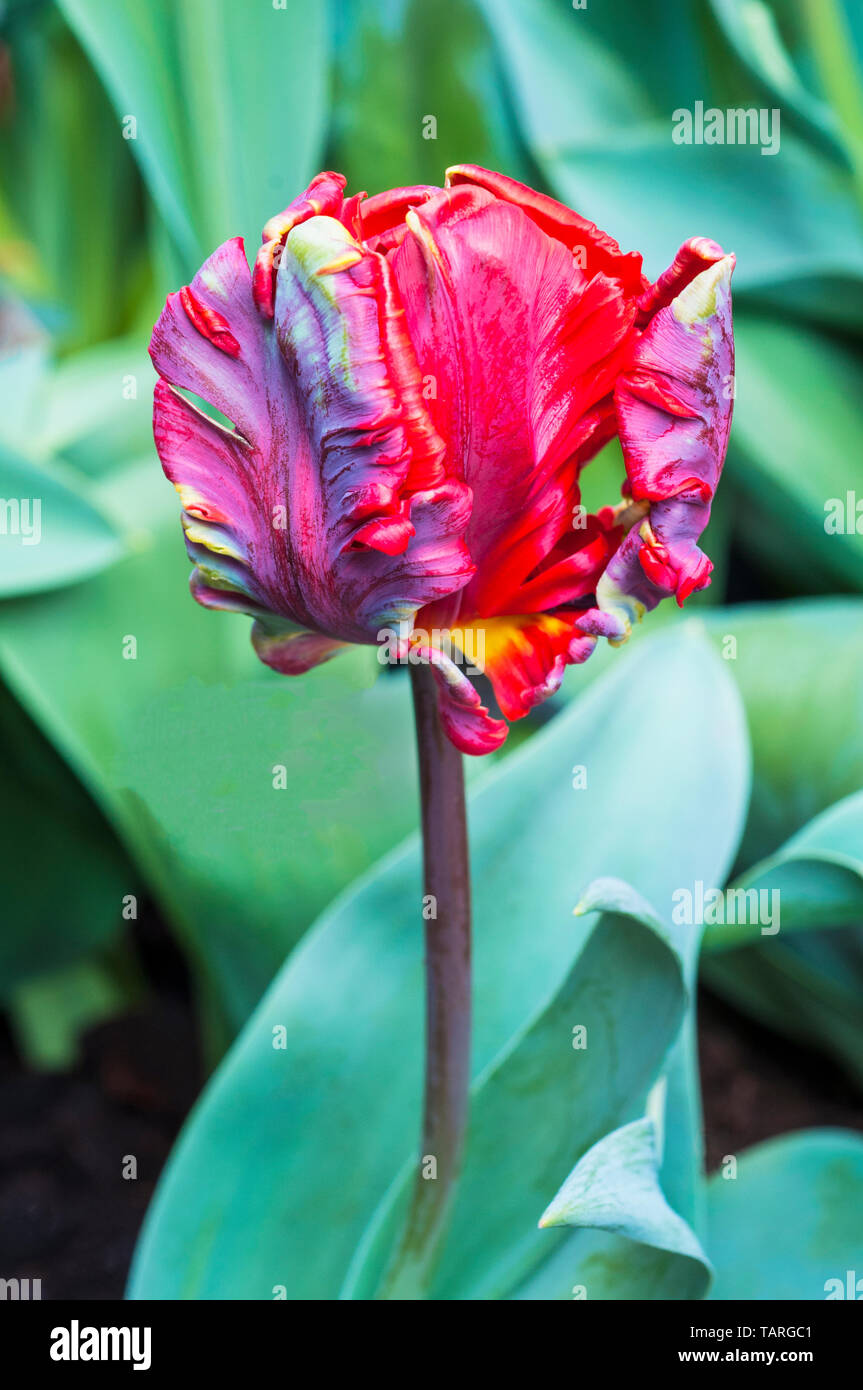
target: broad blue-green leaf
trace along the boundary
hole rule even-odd
[[[574,1162],[603,1135],[643,1107],[644,1097],[680,1024],[685,998],[681,960],[649,907],[627,885],[614,883],[611,910],[601,913],[591,934],[583,940],[562,986],[473,1083],[467,1150],[448,1241],[428,1296],[445,1299],[505,1298],[553,1254],[562,1234],[539,1231],[537,1220],[551,1193]],[[416,1164],[410,1160],[376,1213],[341,1296],[364,1298],[374,1295],[413,1183]],[[405,1284],[387,1282],[387,1297],[404,1296]],[[638,1004],[649,997],[647,1013]]]
[[[728,892],[737,895],[731,902],[735,920],[728,921],[729,912],[722,908],[723,921],[708,924],[704,939],[706,949],[725,950],[785,933],[820,927],[834,927],[863,922],[863,791],[826,810],[800,831],[776,855],[757,864],[729,886]],[[773,912],[774,901],[779,912]]]
[[[604,1136],[582,1156],[542,1216],[540,1225],[599,1229],[656,1249],[668,1251],[696,1262],[695,1278],[699,1280],[702,1293],[706,1288],[709,1272],[703,1252],[691,1228],[669,1205],[659,1184],[659,1163],[654,1122],[647,1118],[640,1118]]]
[[[738,872],[771,855],[820,812],[863,786],[863,599],[836,597],[702,609],[698,618],[742,695],[753,751],[753,784],[748,818],[737,866]],[[564,688],[565,696],[573,699],[586,684],[679,624],[692,621],[670,604],[662,604],[638,625],[625,648],[614,651],[601,644],[587,663],[568,672]],[[824,719],[824,671],[829,671],[830,718]]]
[[[803,278],[841,279],[856,322],[863,316],[863,246],[851,172],[780,127],[779,153],[762,155],[759,145],[678,145],[671,140],[673,112],[700,99],[727,109],[742,104],[728,92],[712,91],[679,56],[674,28],[678,15],[666,15],[666,28],[657,39],[658,52],[647,75],[622,57],[624,42],[592,19],[592,7],[578,13],[546,0],[487,0],[486,12],[499,44],[527,142],[553,192],[627,245],[644,252],[647,272],[655,277],[668,265],[682,241],[694,234],[708,235],[738,254],[737,290],[767,290]],[[643,4],[630,0],[630,26],[615,12],[616,35],[644,24]],[[689,77],[685,99],[680,91],[681,73]]]
[[[134,337],[108,342],[66,358],[44,376],[40,394],[40,419],[31,426],[31,446],[41,455],[58,454],[89,476],[97,476],[134,458],[152,454],[152,389],[156,376],[146,352],[146,333]]]
[[[408,680],[386,677],[367,689],[365,653],[347,655],[343,669],[310,673],[310,679],[249,679],[227,686],[182,680],[153,696],[133,727],[125,726],[125,746],[115,766],[128,821],[141,818],[159,858],[159,878],[169,899],[189,920],[188,937],[217,978],[232,1032],[240,1027],[306,927],[332,898],[416,821],[417,789]],[[206,778],[205,804],[202,809],[202,768]]]
[[[248,619],[204,611],[188,595],[188,568],[174,495],[153,461],[110,475],[98,488],[100,503],[135,526],[139,547],[110,572],[57,594],[7,603],[0,612],[0,665],[15,694],[91,792],[146,875],[209,984],[229,1032],[237,1031],[304,928],[337,892],[416,823],[416,781],[409,694],[398,676],[383,678],[375,691],[367,688],[377,667],[373,654],[358,649],[299,679],[280,678],[262,668],[250,645]]]
[[[332,907],[299,946],[235,1046],[185,1130],[149,1218],[131,1287],[136,1297],[270,1297],[278,1284],[292,1297],[336,1297],[365,1228],[414,1145],[419,1128],[422,1038],[422,965],[419,848],[413,840]],[[734,851],[746,794],[747,768],[741,712],[725,671],[695,634],[683,631],[650,647],[619,668],[484,778],[470,800],[475,916],[475,1007],[474,1076],[480,1075],[559,988],[589,927],[572,919],[572,905],[592,875],[624,869],[636,889],[659,909],[669,904],[675,887],[695,875],[720,876]],[[573,765],[587,766],[588,788],[574,790]],[[238,1187],[236,1173],[254,1174]]]
[[[747,867],[772,853],[823,810],[863,786],[863,601],[838,598],[755,605],[741,605],[702,617],[739,688],[746,711],[754,757],[752,796],[739,867]],[[824,716],[825,672],[829,672],[829,719]]]
[[[109,825],[50,744],[40,734],[4,686],[0,685],[0,725],[4,750],[0,771],[0,815],[4,828],[0,849],[0,872],[4,886],[2,930],[0,934],[0,999],[6,1004],[18,986],[75,963],[105,945],[122,926],[123,898],[140,890],[139,877],[117,843]]]
[[[782,1137],[751,1149],[739,1159],[736,1178],[712,1177],[709,1194],[709,1255],[717,1274],[711,1297],[718,1299],[767,1300],[822,1300],[829,1297],[859,1297],[847,1292],[849,1270],[860,1276],[860,1253],[863,1248],[863,1136],[840,1130],[814,1130]]]
[[[784,136],[778,156],[761,156],[759,148],[748,145],[703,146],[671,144],[671,112],[657,131],[653,126],[627,140],[625,147],[606,149],[564,150],[543,164],[556,195],[644,255],[647,273],[655,277],[669,264],[681,242],[693,234],[709,235],[739,258],[734,282],[735,292],[771,290],[781,300],[787,283],[816,276],[846,280],[855,323],[860,322],[863,246],[850,181],[790,136]]]
[[[137,123],[131,145],[160,212],[190,273],[201,258],[227,237],[242,233],[253,248],[265,221],[303,190],[318,164],[324,131],[328,46],[326,5],[290,3],[282,9],[268,3],[238,6],[231,0],[143,0],[131,6],[108,0],[61,0],[61,7],[99,70],[121,122],[131,115]]]
[[[673,911],[666,906],[664,913],[665,929],[676,950],[682,965],[683,977],[692,1002],[665,1065],[661,1084],[656,1087],[653,1097],[653,1108],[663,1135],[662,1174],[663,1187],[676,1211],[699,1231],[703,1222],[703,1204],[701,1198],[703,1159],[703,1141],[694,1010],[696,972],[702,929],[698,922],[678,923]],[[625,914],[645,921],[645,908],[633,896],[628,886],[608,878],[593,882],[577,911],[597,910]]]
[[[38,427],[41,398],[47,371],[49,345],[47,335],[25,306],[13,300],[3,303],[3,339],[0,365],[0,442],[14,452],[31,453],[30,446],[34,429]]]
[[[863,783],[863,603],[855,599],[827,599],[740,606],[703,613],[702,620],[743,696],[754,755],[752,799],[737,868],[770,861],[779,847],[834,801],[852,795],[845,804],[853,810],[855,794]],[[770,878],[773,888],[785,883],[787,896],[780,899],[783,922],[809,920],[809,911],[820,912],[821,929],[816,937],[804,934],[764,938],[764,946],[704,957],[701,970],[711,986],[769,1025],[827,1050],[856,1076],[860,1076],[861,978],[859,931],[853,927],[829,931],[831,921],[850,921],[858,885],[854,865],[827,863],[821,842],[811,841],[811,852],[819,854],[817,876],[804,860],[781,866],[782,880]],[[655,641],[648,624],[662,618],[661,608],[634,632],[632,648]],[[832,830],[832,811],[792,841],[800,849],[816,829]],[[823,715],[823,672],[830,672],[830,720]],[[606,662],[611,654],[600,652],[576,674],[589,679],[593,661]],[[706,888],[723,887],[722,880],[705,881]],[[746,926],[729,928],[738,941]],[[674,1191],[674,1204],[685,1211],[679,1192]],[[852,855],[856,831],[850,819]],[[711,944],[720,929],[709,927]]]
[[[807,583],[809,563],[835,583],[858,589],[863,585],[863,509],[858,513],[856,503],[862,500],[857,463],[863,443],[863,431],[856,403],[863,394],[863,362],[846,340],[802,326],[738,313],[735,324],[737,394],[729,466],[752,514],[751,533],[759,550],[768,527],[772,542],[767,554],[781,574],[798,587]]]
[[[110,0],[59,0],[61,9],[101,76],[118,118],[118,137],[128,138],[150,191],[182,257],[190,264],[199,253],[196,220],[202,215],[193,206],[196,195],[193,174],[194,137],[184,116],[183,73],[178,51],[172,0],[146,0],[138,6],[112,4]]]
[[[123,542],[105,514],[72,471],[40,466],[0,446],[0,595],[4,597],[34,593],[76,582],[110,566],[123,552]]]
[[[841,133],[835,117],[828,104],[808,90],[798,74],[773,10],[764,0],[709,0],[727,41],[748,69],[764,86],[782,108],[783,119],[790,118],[801,122],[816,136],[824,140],[834,153],[842,154]],[[783,14],[785,25],[795,17],[793,9]]]
[[[443,185],[445,168],[467,162],[502,170],[514,178],[529,178],[497,67],[486,24],[476,0],[447,0],[445,23],[436,9],[410,0],[392,0],[384,6],[376,0],[345,0],[332,6],[334,21],[334,96],[329,158],[332,166],[347,175],[349,189],[377,190],[407,184]]]
[[[744,923],[708,926],[705,943],[719,953],[704,958],[704,976],[708,983],[740,1008],[799,1042],[804,1040],[831,1053],[857,1078],[863,1077],[863,792],[850,796],[817,817],[772,858],[753,868],[734,887],[769,895],[746,910]],[[781,922],[780,934],[773,934],[772,923]],[[762,922],[772,920],[765,935]]]
[[[499,47],[525,137],[541,167],[545,170],[568,144],[589,148],[607,144],[655,114],[653,99],[639,72],[633,70],[595,28],[590,11],[579,13],[546,0],[483,0],[483,7]]]

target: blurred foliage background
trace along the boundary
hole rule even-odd
[[[280,681],[253,658],[245,620],[207,614],[185,596],[187,567],[173,490],[164,482],[150,437],[149,331],[167,292],[186,282],[217,243],[239,232],[254,249],[263,223],[327,166],[344,171],[352,189],[441,180],[447,164],[475,161],[541,187],[598,223],[658,275],[687,236],[708,235],[736,254],[737,396],[728,465],[704,547],[716,563],[713,586],[690,605],[719,652],[730,634],[738,645],[729,667],[744,701],[754,756],[753,792],[735,871],[744,874],[863,781],[863,7],[854,0],[592,0],[582,9],[565,0],[317,0],[5,0],[0,6],[0,495],[43,500],[40,544],[0,536],[0,811],[4,824],[0,993],[27,1056],[48,1066],[71,1060],[81,1026],[120,1007],[142,987],[123,926],[146,896],[156,901],[190,961],[211,1059],[226,1048],[295,944],[329,901],[416,826],[416,791],[409,703],[401,674],[376,681],[374,656],[358,651],[298,681]],[[823,905],[780,943],[715,941],[702,967],[715,988],[753,1015],[831,1055],[859,1080],[863,1021],[860,910],[846,883],[832,913]],[[706,107],[757,107],[781,112],[781,147],[673,144],[672,115],[702,100]],[[588,505],[616,500],[622,469],[616,445],[587,469]],[[555,708],[566,704],[623,654],[603,654],[570,673]],[[861,813],[856,802],[842,850],[829,841],[830,861],[852,869]],[[682,618],[665,612],[651,616],[633,649]],[[850,523],[837,532],[824,525],[832,499],[843,501]],[[271,791],[274,766],[288,767],[288,794]],[[510,741],[529,739],[548,708]],[[471,764],[477,785],[494,770]]]

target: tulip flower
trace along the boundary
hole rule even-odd
[[[410,664],[418,738],[422,807],[427,981],[426,1090],[420,1154],[437,1159],[437,1182],[420,1177],[380,1294],[416,1298],[427,1290],[452,1203],[466,1128],[470,1048],[470,896],[462,757],[497,749],[515,721],[559,688],[566,666],[587,659],[599,639],[625,641],[634,622],[666,596],[685,597],[709,583],[711,563],[698,547],[724,460],[733,399],[733,351],[729,284],[735,258],[704,237],[687,241],[655,284],[643,277],[640,259],[570,209],[499,174],[463,165],[449,170],[444,189],[416,186],[345,198],[343,177],[326,172],[267,226],[252,271],[238,237],[218,248],[187,287],[170,296],[152,335],[151,354],[158,373],[153,431],[164,471],[180,493],[194,596],[203,604],[253,615],[252,641],[261,660],[285,675],[298,675],[357,642]],[[617,435],[626,469],[621,498],[588,515],[581,504],[580,471]],[[484,707],[466,666],[488,676],[502,719]],[[185,391],[214,407],[222,419],[201,410]]]
[[[733,352],[729,284],[735,258],[702,237],[685,242],[669,269],[651,286],[642,273],[640,260],[576,213],[502,175],[465,165],[448,170],[446,188],[409,187],[345,198],[343,177],[326,172],[267,226],[251,273],[239,238],[221,245],[187,287],[170,296],[154,331],[150,352],[157,370],[155,438],[164,469],[180,494],[195,597],[206,605],[253,615],[253,642],[260,659],[283,674],[299,675],[351,643],[387,644],[390,657],[428,663],[435,677],[444,728],[459,749],[476,755],[500,746],[508,727],[559,687],[566,665],[586,660],[600,637],[622,642],[634,621],[668,595],[683,599],[709,582],[710,562],[697,547],[724,460],[732,403]],[[623,500],[586,515],[580,503],[580,471],[613,436],[619,436],[626,470]],[[487,674],[503,719],[488,714],[465,667]],[[181,391],[188,390],[218,409],[228,426],[203,413]]]

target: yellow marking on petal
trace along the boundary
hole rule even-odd
[[[639,528],[638,536],[649,546],[654,548],[658,544],[657,539],[650,524],[649,520],[645,519]]]
[[[597,605],[602,612],[608,613],[619,620],[625,629],[623,635],[616,639],[608,638],[609,645],[616,647],[623,645],[629,638],[633,626],[641,621],[646,611],[645,605],[633,596],[625,593],[610,579],[606,570],[600,578],[596,588]]]
[[[279,283],[285,277],[292,278],[312,291],[318,306],[318,311],[327,317],[328,327],[327,358],[332,369],[339,369],[349,390],[355,389],[343,304],[343,293],[334,272],[358,263],[367,254],[361,245],[342,224],[332,217],[317,215],[294,227],[288,235],[279,268]],[[326,382],[320,381],[319,400],[323,403]]]
[[[445,630],[453,647],[459,651],[464,659],[482,671],[513,649],[527,655],[533,651],[533,641],[525,635],[524,630],[540,628],[552,637],[571,631],[571,623],[552,614],[539,613],[478,619]]]
[[[202,268],[199,273],[202,284],[215,295],[222,299],[226,298],[224,285],[216,274],[206,268]]]
[[[343,257],[316,268],[313,273],[317,276],[331,275],[357,264],[363,259],[363,253],[358,247],[355,252],[351,250]]]
[[[651,503],[645,500],[637,501],[627,499],[612,507],[615,525],[622,525],[627,531],[641,519],[649,514]]]
[[[189,518],[188,514],[184,514],[182,520],[183,528],[186,535],[193,543],[198,544],[214,553],[243,562],[245,558],[242,553],[221,536],[213,526],[201,526],[197,524],[195,518]]]
[[[697,275],[693,279],[672,302],[671,308],[675,318],[685,326],[693,327],[700,321],[711,317],[717,313],[717,296],[721,285],[729,283],[735,260],[730,255],[723,258]]]
[[[197,563],[196,568],[198,573],[206,582],[209,587],[219,590],[245,594],[244,590],[225,577],[223,573],[201,563]]]
[[[190,511],[194,508],[209,507],[207,500],[202,495],[189,485],[175,482],[174,487],[179,496],[184,509]]]
[[[427,249],[432,258],[438,263],[442,263],[442,257],[431,232],[418,215],[415,209],[411,208],[406,212],[405,221],[408,228]]]

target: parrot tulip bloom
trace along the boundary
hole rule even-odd
[[[267,226],[251,273],[239,237],[220,246],[187,287],[170,296],[152,335],[151,354],[158,373],[153,430],[164,471],[180,493],[194,595],[202,604],[252,614],[254,647],[263,661],[283,674],[300,674],[352,643],[378,644],[393,633],[392,655],[430,663],[437,683],[441,720],[457,748],[479,754],[500,746],[508,726],[558,688],[566,665],[586,660],[599,637],[624,641],[632,622],[668,595],[683,599],[709,583],[711,564],[698,548],[724,459],[732,407],[733,347],[729,285],[735,259],[706,238],[690,239],[654,285],[642,275],[641,260],[568,208],[496,173],[465,165],[449,170],[444,189],[420,186],[345,198],[343,177],[326,172]],[[579,476],[587,461],[618,435],[626,469],[622,501],[588,516],[580,505]],[[504,720],[490,716],[458,657],[467,650],[489,678]],[[222,425],[186,398],[184,390],[202,398],[231,423]]]

